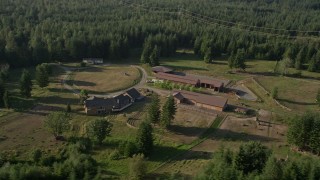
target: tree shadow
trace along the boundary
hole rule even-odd
[[[67,105],[68,103],[71,104],[77,104],[79,100],[76,98],[66,98],[55,95],[54,96],[40,97],[34,97],[37,101],[45,104],[49,104],[62,105]]]
[[[311,102],[299,102],[287,99],[285,99],[279,98],[278,100],[282,102],[291,103],[291,104],[304,105],[317,105],[317,103],[313,102],[315,103]]]
[[[191,137],[195,137],[199,135],[200,133],[205,131],[206,129],[207,131],[207,128],[193,127],[188,127],[177,125],[172,125],[167,129],[170,131],[178,135],[182,135]]]
[[[176,70],[195,70],[208,71],[208,69],[206,68],[195,67],[187,66],[173,65],[168,65],[168,67],[170,67]]]
[[[210,64],[217,65],[228,65],[228,62],[218,61],[220,62],[216,61],[214,61]]]
[[[161,163],[165,162],[171,158],[173,157],[181,154],[186,152],[188,151],[184,149],[180,149],[177,147],[165,146],[159,145],[155,145],[152,153],[148,158],[149,161],[161,162]]]
[[[69,82],[78,86],[96,86],[96,83],[86,81],[76,80],[73,80],[69,81]]]
[[[277,140],[276,138],[266,137],[268,136],[263,136],[241,132],[235,132],[230,130],[222,129],[216,129],[216,131],[212,134],[210,138],[214,140],[221,140],[242,141],[255,141],[268,142]]]
[[[235,132],[230,130],[222,129],[215,129],[215,130],[210,136],[211,138],[216,140],[219,139],[223,140],[227,139],[235,141],[239,140],[254,141],[256,140],[257,141],[267,142],[272,141],[277,139],[274,138],[263,136],[253,134],[249,134],[242,132]],[[203,132],[208,129],[207,128],[193,127],[185,127],[176,125],[172,125],[169,129],[173,132],[179,135],[189,136],[192,137],[199,136],[199,133]]]

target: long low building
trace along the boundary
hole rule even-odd
[[[207,95],[193,92],[178,90],[174,90],[173,92],[173,96],[175,100],[178,104],[184,104],[193,105],[204,108],[219,111],[224,111],[227,106],[228,99],[227,99],[223,97],[219,97],[211,95]]]
[[[216,79],[203,77],[198,77],[190,75],[183,75],[185,76],[179,75],[160,72],[159,72],[155,74],[155,77],[158,79],[171,81],[177,83],[191,85],[195,87],[201,87],[213,89],[216,91],[223,91],[224,85],[224,83]]]
[[[178,83],[192,85],[196,87],[197,87],[201,84],[200,83],[199,79],[192,78],[188,76],[183,76],[172,74],[164,73],[160,72],[155,75],[157,79],[167,80]]]

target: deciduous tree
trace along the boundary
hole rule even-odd
[[[64,133],[70,129],[70,117],[67,113],[63,112],[53,112],[48,115],[47,116],[44,122],[45,127],[53,134],[56,139]]]
[[[271,95],[273,99],[278,99],[278,87],[274,87],[272,90]]]
[[[95,141],[99,144],[102,144],[102,141],[108,136],[109,136],[112,129],[112,124],[108,121],[104,119],[97,119],[89,122],[88,123],[86,126],[86,132],[89,138]]]

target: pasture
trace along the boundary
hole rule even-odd
[[[75,88],[79,90],[84,89],[88,90],[91,93],[108,93],[126,89],[134,85],[140,81],[141,77],[139,70],[133,67],[127,66],[94,66],[75,71],[73,73],[73,79],[71,79],[71,83]]]

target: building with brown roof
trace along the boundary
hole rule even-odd
[[[163,80],[167,80],[177,83],[192,85],[196,87],[197,87],[201,84],[200,83],[199,79],[194,78],[189,76],[183,76],[172,74],[164,73],[160,72],[156,74],[156,78]]]
[[[199,107],[208,109],[213,110],[220,111],[224,111],[227,106],[228,99],[221,97],[209,95],[202,94],[193,92],[178,90],[174,90],[173,95],[173,96],[175,100],[178,104],[182,103],[183,104],[194,105]]]
[[[216,79],[210,78],[200,77],[199,79],[200,83],[200,86],[206,88],[214,89],[216,91],[223,91],[224,85],[224,83],[223,82]]]
[[[191,85],[197,87],[201,87],[213,89],[216,91],[223,91],[224,85],[224,83],[216,79],[203,77],[198,77],[190,75],[185,75],[185,76],[173,74],[164,73],[162,72],[158,72],[160,73],[156,73],[155,77],[158,79],[164,80],[168,80],[177,83]]]

